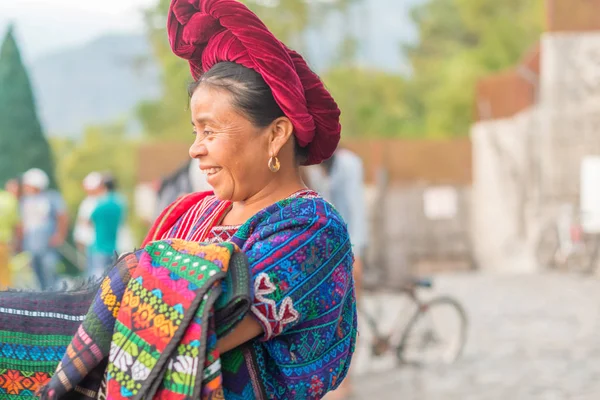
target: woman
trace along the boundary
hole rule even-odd
[[[346,225],[333,207],[305,186],[300,177],[300,165],[318,164],[332,155],[340,138],[339,109],[319,79],[309,68],[300,55],[288,49],[272,35],[260,20],[242,4],[234,0],[176,1],[172,2],[168,25],[170,43],[175,53],[189,61],[196,82],[190,88],[190,107],[195,140],[190,149],[190,156],[198,161],[215,195],[193,195],[177,204],[179,211],[159,218],[148,239],[178,238],[195,241],[233,241],[248,255],[255,284],[255,300],[252,311],[232,334],[220,340],[218,346],[222,355],[225,398],[253,393],[255,398],[295,399],[300,398],[320,398],[340,383],[348,369],[356,335],[356,315],[352,275],[352,257]],[[262,221],[278,220],[262,229]],[[318,281],[312,279],[316,274],[324,277]],[[244,363],[235,362],[243,357]]]
[[[236,398],[253,391],[255,398],[291,399],[302,398],[320,398],[346,375],[355,338],[356,322],[352,275],[352,258],[347,230],[342,219],[332,207],[315,193],[306,189],[299,175],[299,165],[306,157],[306,151],[297,145],[291,120],[281,112],[268,87],[257,72],[234,63],[219,62],[191,86],[191,109],[195,140],[190,149],[190,156],[199,160],[201,169],[214,189],[214,194],[196,194],[182,200],[186,209],[168,229],[163,225],[151,239],[177,238],[203,242],[234,241],[249,257],[254,283],[255,301],[252,311],[232,334],[220,340],[218,347],[223,361],[225,398]],[[323,368],[318,368],[333,346],[346,339],[340,360]],[[287,215],[268,229],[260,228],[261,222],[281,215]],[[276,249],[291,254],[296,253],[296,257],[270,257],[269,253]],[[327,276],[316,283],[310,276],[317,273]],[[285,370],[296,367],[296,376],[287,376]],[[260,233],[247,235],[244,231],[258,227]],[[231,367],[242,357],[245,361],[239,368]],[[300,372],[308,363],[312,366],[309,373]],[[337,259],[338,264],[325,262],[328,257]],[[337,309],[328,317],[330,306]]]
[[[337,387],[347,374],[356,338],[357,328],[352,268],[353,258],[346,224],[332,206],[305,186],[300,176],[300,165],[318,164],[332,155],[340,139],[339,109],[319,79],[308,67],[303,58],[279,42],[252,12],[236,0],[173,0],[168,25],[170,43],[175,53],[189,61],[195,81],[190,88],[190,103],[194,140],[189,155],[196,160],[215,193],[195,193],[179,199],[160,215],[143,244],[164,239],[180,239],[196,242],[234,242],[247,256],[254,285],[254,299],[251,311],[231,333],[219,339],[217,347],[221,355],[224,399],[318,399]]]

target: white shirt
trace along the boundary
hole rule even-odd
[[[95,236],[94,229],[90,221],[90,218],[97,204],[98,200],[97,196],[87,196],[81,203],[79,207],[73,235],[76,243],[88,247],[93,243]]]

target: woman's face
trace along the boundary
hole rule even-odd
[[[223,90],[201,85],[197,88],[192,96],[190,106],[195,138],[194,142],[190,148],[190,156],[199,160],[200,168],[207,177],[208,183],[212,186],[217,198],[221,200],[244,201],[253,196],[266,186],[273,177],[273,173],[267,167],[269,156],[269,141],[268,128],[259,128],[233,107],[231,94]]]

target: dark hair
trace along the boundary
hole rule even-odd
[[[335,152],[330,158],[325,160],[321,163],[323,167],[324,167],[327,174],[328,175],[330,175],[333,169],[335,162],[336,156]]]
[[[188,92],[190,98],[199,86],[206,85],[227,91],[232,95],[235,108],[248,118],[254,125],[263,128],[269,126],[274,120],[285,115],[275,100],[271,90],[260,74],[253,70],[233,62],[221,62],[216,64],[196,81],[189,85]],[[307,159],[308,153],[307,148],[300,147],[294,136],[296,159],[301,163]]]
[[[104,173],[106,174],[103,174],[103,184],[107,191],[115,191],[117,188],[117,181],[113,174],[108,173]]]

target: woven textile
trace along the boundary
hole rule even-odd
[[[172,399],[203,398],[210,399],[222,397],[220,361],[216,346],[218,336],[227,334],[250,308],[250,288],[246,257],[232,244],[205,245],[177,240],[164,240],[149,244],[145,249],[129,255],[110,272],[83,322],[72,341],[52,380],[41,392],[42,398],[96,398],[104,376],[106,377],[106,399],[129,399],[150,398]]]
[[[73,336],[87,313],[91,302],[99,286],[99,283],[73,292],[22,292],[6,291],[0,292],[0,400],[29,400],[35,398],[35,392],[49,381]]]
[[[354,349],[357,332],[357,321],[352,274],[353,256],[345,223],[333,207],[314,192],[306,190],[295,194],[262,210],[240,227],[220,227],[206,221],[220,221],[227,204],[206,193],[189,195],[181,199],[165,212],[151,231],[149,237],[190,239],[195,238],[201,241],[230,241],[239,246],[248,258],[254,286],[254,296],[251,311],[264,328],[264,335],[222,355],[224,396],[226,400],[247,399],[320,399],[329,391],[336,388],[346,375]]]

